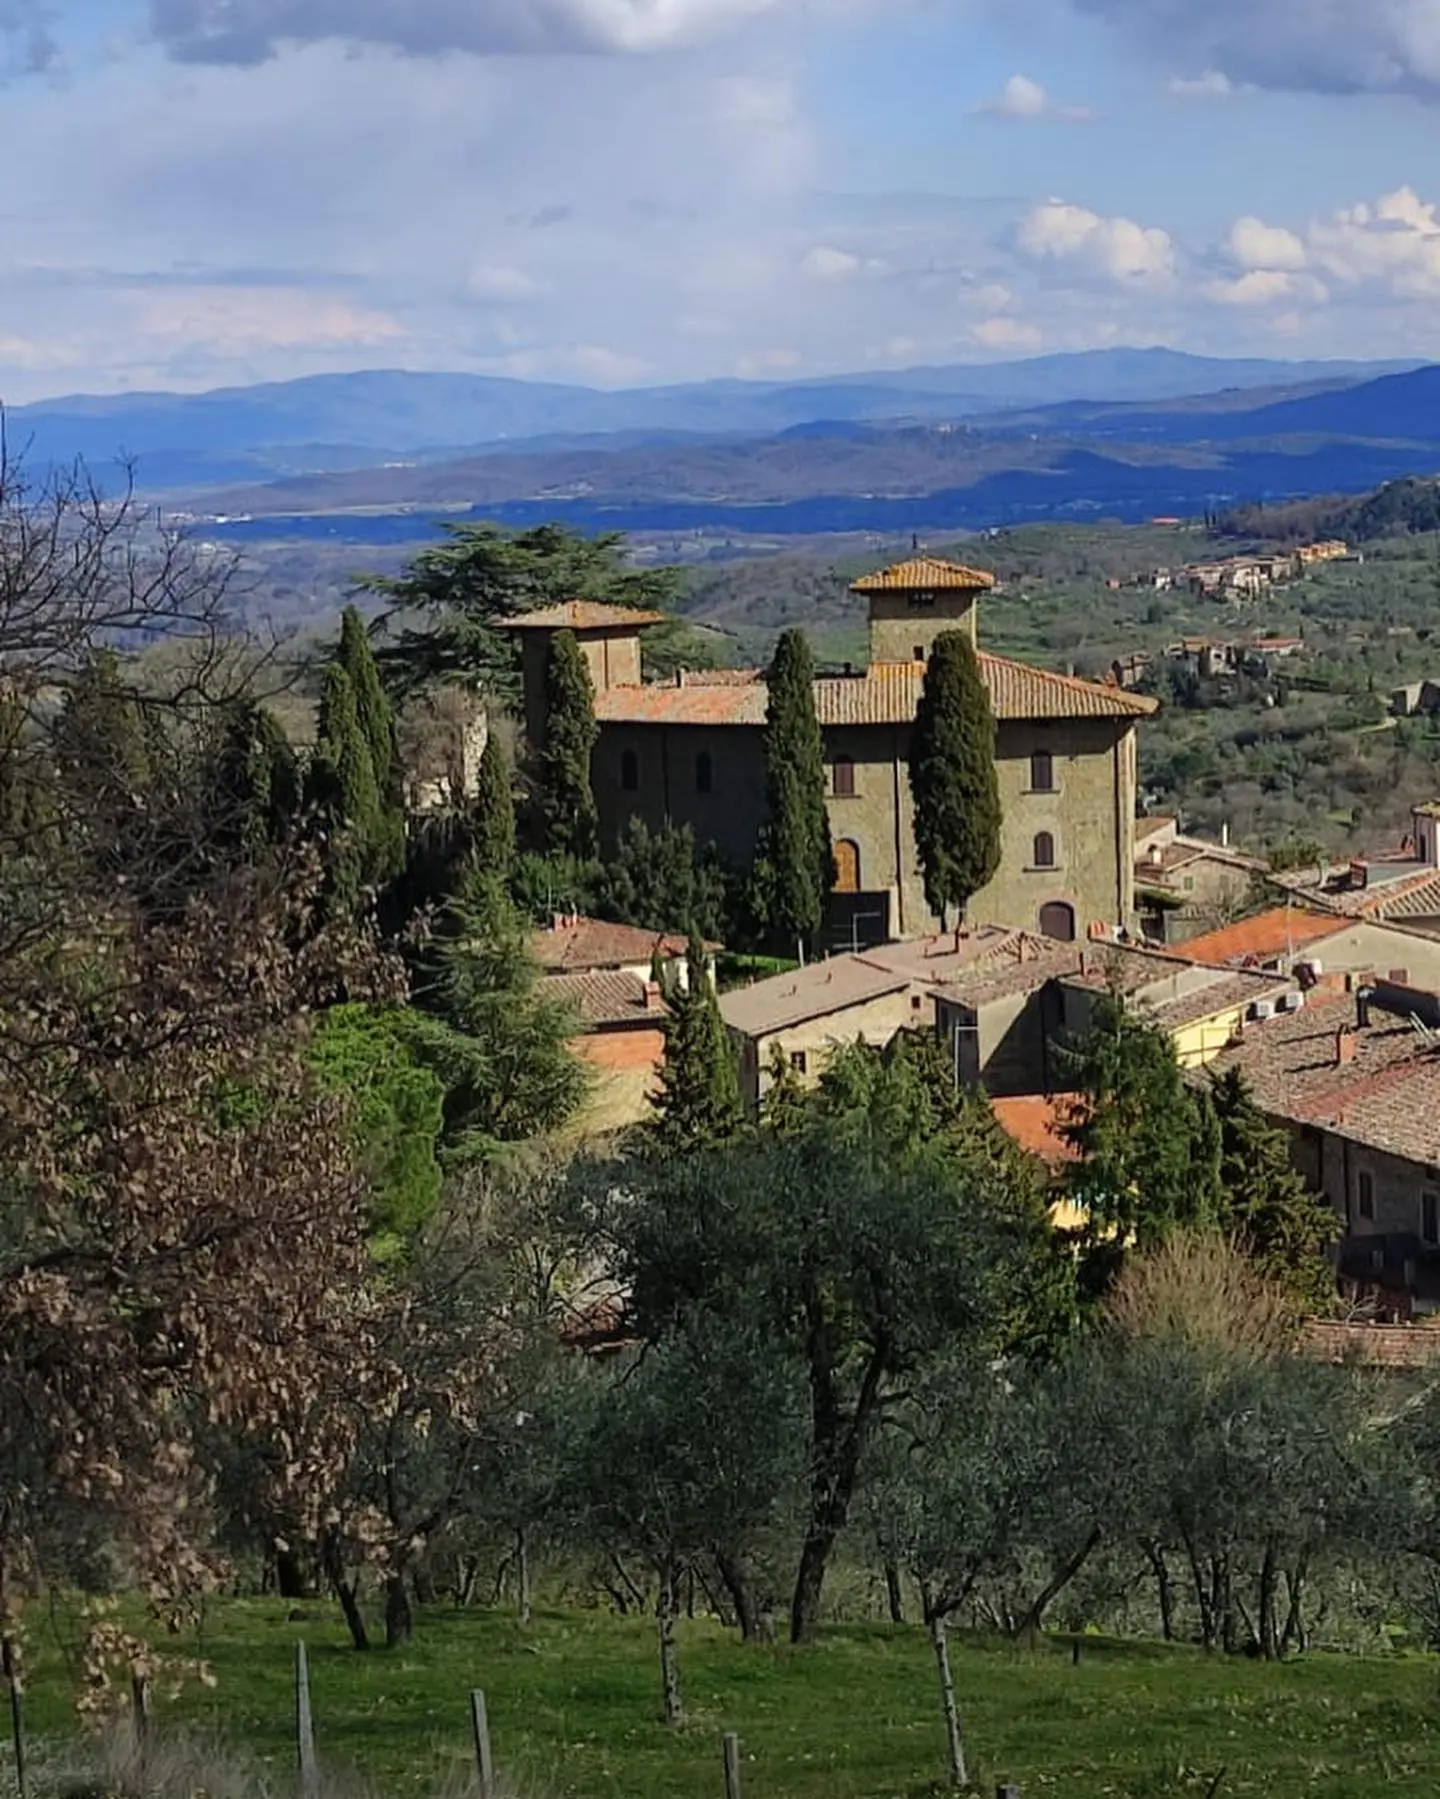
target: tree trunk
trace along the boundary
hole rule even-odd
[[[899,1567],[892,1561],[887,1561],[884,1570],[886,1586],[889,1617],[892,1624],[902,1626],[905,1622],[903,1592]]]
[[[1302,1655],[1308,1650],[1308,1631],[1304,1620],[1303,1603],[1305,1582],[1308,1566],[1308,1556],[1302,1553],[1292,1574],[1287,1575],[1288,1609],[1281,1645],[1282,1654],[1292,1646]]]
[[[930,1638],[935,1655],[946,1727],[951,1785],[962,1790],[969,1783],[962,1726],[954,1689],[953,1676],[948,1650],[948,1637],[944,1610],[932,1609],[928,1621]]]
[[[1258,1599],[1258,1645],[1262,1656],[1267,1662],[1280,1660],[1281,1649],[1278,1618],[1279,1569],[1274,1538],[1267,1540],[1260,1576]]]
[[[392,1572],[386,1576],[385,1601],[386,1648],[396,1648],[411,1641],[414,1634],[414,1619],[407,1585],[403,1572]]]
[[[527,1536],[523,1527],[517,1531],[516,1564],[519,1622],[523,1628],[528,1628],[532,1621],[532,1598],[530,1565]]]
[[[1051,1578],[1030,1606],[1014,1632],[1015,1636],[1038,1633],[1042,1625],[1045,1612],[1058,1596],[1077,1576],[1100,1542],[1102,1533],[1097,1527],[1085,1541],[1053,1573]]]
[[[273,1563],[277,1593],[280,1598],[293,1601],[314,1599],[315,1595],[313,1579],[300,1553],[292,1547],[275,1549]]]
[[[657,1605],[657,1619],[664,1719],[668,1725],[679,1725],[685,1721],[679,1679],[676,1639],[677,1598],[675,1570],[672,1564],[666,1563],[660,1570],[660,1584]]]
[[[358,1599],[358,1582],[347,1577],[337,1545],[329,1541],[322,1550],[326,1576],[340,1606],[355,1650],[366,1653],[370,1647],[368,1632]]]
[[[733,1607],[736,1621],[743,1642],[751,1643],[759,1641],[762,1635],[760,1610],[750,1575],[739,1556],[732,1552],[717,1549],[714,1553],[715,1565]]]
[[[1160,1544],[1150,1543],[1145,1545],[1145,1552],[1155,1577],[1162,1629],[1162,1638],[1166,1643],[1174,1641],[1174,1596],[1173,1581],[1163,1548]]]

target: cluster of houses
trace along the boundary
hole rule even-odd
[[[1320,564],[1341,560],[1363,560],[1363,555],[1341,540],[1329,540],[1301,546],[1292,551],[1240,555],[1224,558],[1198,561],[1176,569],[1161,566],[1137,577],[1132,584],[1157,591],[1181,590],[1202,597],[1218,597],[1240,602],[1254,599],[1267,588],[1299,577]],[[1109,585],[1122,586],[1118,580]]]
[[[1132,651],[1112,662],[1106,676],[1111,683],[1123,689],[1136,689],[1159,662],[1200,680],[1215,681],[1244,678],[1271,679],[1283,665],[1305,654],[1305,639],[1293,636],[1271,635],[1236,639],[1225,639],[1201,636],[1182,637],[1157,653],[1142,650]]]

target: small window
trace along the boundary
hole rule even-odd
[[[713,793],[713,766],[711,754],[703,750],[696,756],[695,771],[695,786],[697,793],[708,794]]]
[[[1440,1195],[1433,1191],[1425,1191],[1422,1195],[1422,1211],[1421,1236],[1426,1243],[1432,1245],[1440,1244]]]
[[[935,609],[937,602],[936,594],[932,591],[918,591],[911,593],[908,597],[908,606],[910,611],[929,611]]]
[[[924,1002],[922,996],[918,995],[912,995],[910,1003],[912,1012],[919,1012],[922,1008]]]
[[[1033,792],[1054,792],[1054,780],[1053,759],[1049,752],[1040,751],[1032,754],[1030,766],[1030,787]]]
[[[1032,849],[1032,866],[1038,869],[1053,869],[1056,865],[1055,839],[1050,832],[1040,832],[1034,837]]]
[[[1182,890],[1188,893],[1195,891],[1195,878],[1192,876],[1186,876],[1182,878]]]
[[[634,792],[638,790],[639,782],[638,758],[634,750],[627,750],[622,753],[621,764],[621,787],[624,792]]]
[[[913,660],[922,662],[927,660],[927,654],[924,644],[917,644],[912,646],[912,656]]]
[[[856,793],[855,774],[855,765],[852,759],[845,757],[837,757],[833,765],[832,785],[834,797],[854,797]]]
[[[1369,1171],[1363,1171],[1358,1174],[1357,1189],[1358,1212],[1362,1219],[1371,1220],[1375,1219],[1374,1177]]]
[[[807,1073],[808,1069],[807,1056],[806,1052],[791,1052],[789,1059],[789,1066],[795,1073],[803,1075]]]

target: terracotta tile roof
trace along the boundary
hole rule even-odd
[[[1141,843],[1151,836],[1164,831],[1174,831],[1177,827],[1177,820],[1174,816],[1155,815],[1137,818],[1134,825],[1135,841]]]
[[[904,992],[911,984],[909,976],[865,962],[861,956],[841,955],[728,992],[720,997],[720,1010],[727,1026],[745,1036],[760,1037]]]
[[[997,720],[1100,718],[1140,718],[1155,712],[1157,702],[1131,692],[1035,668],[981,652],[977,658]],[[762,679],[720,686],[687,679],[684,684],[610,688],[595,695],[595,715],[600,722],[688,725],[763,725],[769,693]],[[925,663],[915,662],[873,664],[860,675],[820,677],[815,683],[816,712],[822,726],[903,724],[913,720],[923,684]]]
[[[1177,954],[1192,961],[1214,965],[1258,963],[1282,957],[1345,929],[1344,922],[1332,914],[1324,915],[1290,907],[1278,907],[1175,946]]]
[[[554,974],[605,970],[648,965],[657,948],[667,958],[685,954],[686,939],[572,914],[535,933],[531,941],[532,951],[541,968]]]
[[[616,606],[580,599],[536,609],[496,622],[502,629],[562,629],[583,630],[634,629],[665,622],[665,615],[658,612]]]
[[[861,594],[889,591],[961,590],[976,591],[993,588],[996,577],[990,572],[974,569],[951,561],[929,557],[914,557],[864,577],[852,584],[851,591]]]
[[[624,1026],[658,1029],[668,1011],[662,999],[656,998],[653,1004],[647,999],[647,983],[639,977],[621,972],[585,972],[553,975],[545,981],[545,996],[567,1001],[584,1024],[591,1029]]]
[[[1077,1104],[1077,1096],[1070,1094],[1052,1096],[1030,1096],[991,1100],[992,1111],[1009,1136],[1021,1147],[1053,1168],[1078,1159],[1079,1152],[1062,1134],[1062,1127],[1070,1118]]]
[[[1210,1067],[1217,1074],[1237,1067],[1245,1076],[1259,1104],[1270,1114],[1302,1124],[1316,1125],[1360,1143],[1424,1165],[1440,1164],[1440,1052],[1430,1048],[1407,1020],[1374,1011],[1371,1024],[1356,1033],[1354,1059],[1342,1065],[1337,1056],[1337,1034],[1356,1020],[1355,1003],[1344,996],[1312,996],[1302,1010],[1248,1026],[1239,1043],[1223,1051]]]
[[[1262,971],[1237,970],[1229,974],[1215,973],[1212,979],[1171,997],[1142,995],[1137,1002],[1137,1012],[1170,1034],[1205,1020],[1249,1006],[1256,1001],[1264,999],[1277,1000],[1294,986],[1289,978],[1266,974]]]

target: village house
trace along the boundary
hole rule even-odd
[[[1107,686],[980,652],[977,657],[997,722],[997,771],[1004,822],[1000,868],[968,908],[972,921],[1018,927],[1066,941],[1134,922],[1135,729],[1156,702]],[[761,671],[681,672],[666,682],[643,683],[640,662],[640,633],[659,616],[578,601],[506,620],[522,639],[527,734],[533,746],[544,742],[544,676],[550,641],[558,630],[572,630],[591,670],[599,735],[592,758],[592,777],[605,837],[612,842],[630,818],[689,825],[737,866],[749,865],[767,809],[763,740],[768,694]],[[960,630],[977,639],[978,599],[995,584],[991,574],[921,555],[853,584],[870,608],[870,654],[865,669],[816,679],[815,703],[824,741],[836,872],[831,921],[835,941],[884,941],[925,935],[937,925],[926,902],[915,843],[908,768],[910,735],[931,648],[941,631]]]
[[[1272,885],[1289,894],[1294,902],[1313,911],[1328,912],[1350,918],[1403,923],[1407,930],[1440,936],[1440,802],[1429,802],[1412,808],[1412,829],[1394,851],[1355,857],[1341,864],[1324,863],[1271,876]]]
[[[1143,935],[1158,943],[1177,944],[1211,927],[1248,903],[1258,881],[1270,872],[1268,861],[1233,850],[1226,841],[1215,843],[1181,832],[1176,818],[1159,816],[1136,820],[1137,857],[1135,879]]]
[[[1308,996],[1303,1006],[1245,1030],[1213,1063],[1215,1072],[1239,1071],[1264,1112],[1289,1132],[1293,1162],[1312,1189],[1327,1198],[1344,1224],[1338,1264],[1345,1284],[1358,1296],[1374,1296],[1385,1310],[1400,1314],[1440,1309],[1440,998],[1435,991],[1382,980],[1349,994],[1323,990]]]

